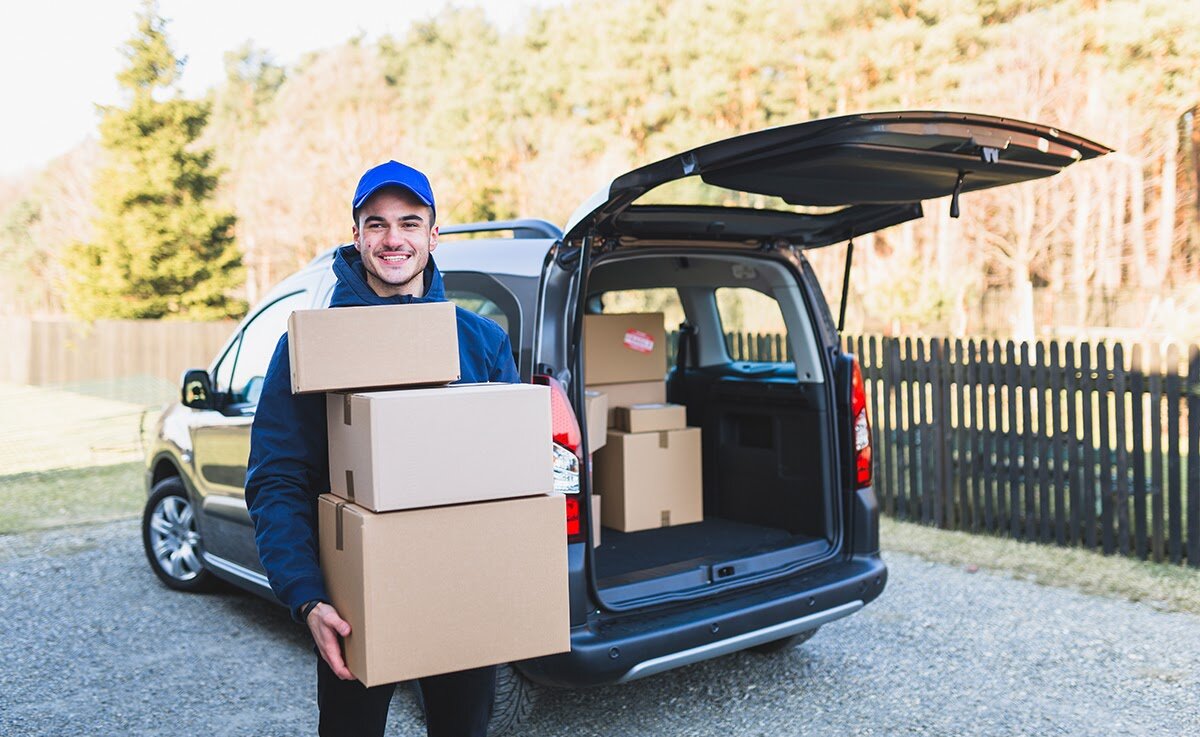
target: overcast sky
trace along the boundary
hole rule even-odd
[[[118,48],[134,33],[140,0],[41,0],[37,2],[6,2],[0,14],[0,98],[4,111],[0,121],[0,177],[39,167],[96,132],[95,104],[114,104],[120,100],[114,76],[125,61]],[[167,30],[177,53],[188,58],[181,82],[186,95],[197,96],[224,78],[223,53],[249,40],[273,53],[277,62],[290,64],[305,52],[335,45],[362,32],[369,38],[403,31],[412,20],[432,17],[448,1],[346,0],[304,3],[269,0],[160,0],[160,13],[169,20]],[[543,6],[560,0],[459,0],[455,5],[483,5],[496,23],[507,29],[520,22],[529,7]]]

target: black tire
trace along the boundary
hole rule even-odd
[[[524,726],[528,724],[543,688],[528,679],[510,664],[502,664],[497,667],[496,693],[492,717],[489,723],[487,734],[491,737],[519,734]]]
[[[497,737],[519,734],[522,727],[528,723],[543,688],[530,681],[509,664],[497,665],[496,682],[496,690],[492,716],[489,722],[487,733],[489,737]],[[424,706],[421,692],[417,679],[407,682],[415,697],[416,704],[422,719],[424,718]]]
[[[760,654],[767,655],[789,650],[802,644],[812,638],[817,632],[819,628],[795,635],[783,638],[758,645],[749,648],[750,651]]]
[[[171,589],[189,592],[211,591],[215,584],[215,576],[203,567],[200,554],[201,539],[195,517],[195,508],[180,478],[171,477],[162,480],[155,485],[144,509],[142,520],[142,537],[144,550],[151,568],[160,580]]]

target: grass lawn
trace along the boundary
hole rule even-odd
[[[1153,563],[1074,548],[1066,548],[1011,540],[993,536],[950,531],[884,518],[881,522],[881,544],[886,559],[887,551],[898,551],[915,555],[931,561],[964,567],[970,570],[986,570],[1004,573],[1045,585],[1077,589],[1082,592],[1145,602],[1162,609],[1200,614],[1200,570],[1178,565]]]
[[[0,535],[65,525],[100,521],[139,514],[145,500],[142,462],[134,462],[92,467],[29,472],[0,476]]]

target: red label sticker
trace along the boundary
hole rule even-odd
[[[628,348],[635,351],[648,354],[653,351],[655,343],[653,337],[647,333],[634,329],[630,329],[626,331],[623,339],[624,345]]]

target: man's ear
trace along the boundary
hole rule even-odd
[[[439,230],[437,225],[435,225],[431,228],[430,235],[430,242],[429,249],[431,252],[436,249],[438,244],[438,240]]]
[[[357,250],[361,252],[361,248],[360,233],[357,225],[352,225],[352,232],[353,242]]]

